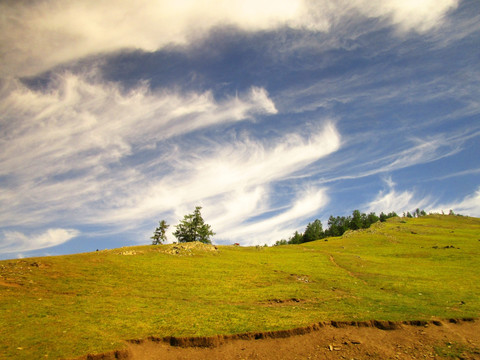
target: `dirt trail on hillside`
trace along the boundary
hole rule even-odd
[[[480,359],[480,321],[447,321],[399,323],[383,322],[349,323],[332,322],[294,330],[279,332],[245,334],[232,337],[188,338],[183,339],[169,338],[132,341],[127,351],[110,357],[116,358],[140,360],[221,359],[229,360],[252,359],[260,360],[273,359],[291,360],[296,359],[467,359]],[[109,359],[109,357],[100,357],[97,359]]]
[[[337,267],[347,272],[349,276],[350,276],[362,282],[364,285],[368,285],[366,281],[360,278],[356,275],[347,269],[343,267],[340,266],[335,260],[333,256],[334,255],[329,254],[329,259],[332,264]]]

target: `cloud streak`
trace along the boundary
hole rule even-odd
[[[387,213],[393,211],[400,215],[405,212],[410,212],[418,208],[423,209],[427,209],[431,206],[432,200],[429,198],[420,198],[412,191],[405,190],[400,192],[395,189],[396,184],[392,180],[391,178],[385,178],[384,180],[388,188],[379,192],[376,197],[365,206],[367,212],[374,212],[378,214],[382,212]]]
[[[303,222],[307,219],[312,217],[328,204],[329,200],[327,193],[327,188],[314,188],[312,187],[299,191],[295,198],[296,200],[283,209],[277,214],[268,218],[250,223],[243,222],[240,226],[229,226],[220,228],[216,236],[222,239],[227,239],[230,241],[237,241],[244,245],[266,244],[271,246],[276,241],[281,239],[290,237],[294,231],[298,230],[298,224]],[[231,225],[238,222],[238,218],[232,218]],[[240,217],[240,220],[246,220],[246,217]]]
[[[210,92],[198,93],[152,92],[146,85],[123,92],[116,84],[97,82],[95,78],[66,73],[55,78],[46,90],[32,90],[16,80],[11,82],[0,105],[4,115],[0,121],[5,130],[1,139],[0,175],[9,180],[9,186],[0,186],[0,221],[7,226],[30,226],[53,219],[69,224],[74,218],[77,226],[88,224],[107,224],[122,229],[134,228],[159,213],[179,217],[199,203],[211,203],[222,209],[222,216],[217,216],[219,233],[226,237],[227,229],[240,226],[251,217],[272,210],[268,205],[272,195],[271,184],[281,181],[314,162],[338,150],[341,142],[340,136],[332,122],[324,121],[322,125],[314,126],[276,138],[256,139],[246,132],[204,138],[201,130],[276,114],[277,109],[264,88],[253,87],[245,93],[217,101]],[[287,205],[282,206],[293,207],[291,215],[297,219],[312,213],[312,208],[299,212],[298,205]],[[18,233],[8,233],[7,238],[22,238]],[[43,240],[37,237],[41,249]],[[316,191],[312,198],[318,198]],[[265,241],[272,241],[271,235]]]
[[[115,207],[108,206],[95,216],[103,221],[120,223],[129,219],[142,219],[155,212],[164,211],[174,212],[179,218],[197,204],[204,202],[222,210],[223,216],[219,216],[218,227],[227,229],[234,220],[236,227],[242,226],[241,222],[268,208],[268,202],[272,192],[269,188],[269,184],[281,181],[312,163],[336,151],[340,145],[340,137],[332,123],[327,122],[324,127],[319,129],[308,137],[293,133],[269,143],[254,140],[247,136],[234,142],[224,141],[217,143],[197,144],[195,155],[189,156],[180,149],[170,160],[175,170],[168,174],[160,174],[139,192],[133,192],[117,203]]]
[[[384,180],[387,186],[387,189],[380,191],[374,199],[364,206],[367,212],[373,211],[377,213],[394,211],[401,215],[407,212],[412,212],[418,208],[424,210],[429,213],[447,213],[451,210],[458,214],[480,217],[480,188],[473,193],[458,201],[454,201],[447,203],[442,203],[437,199],[430,196],[424,197],[419,196],[415,191],[410,190],[398,191],[395,189],[396,185],[391,178],[385,178]]]
[[[79,170],[117,161],[139,149],[155,146],[156,142],[213,125],[245,120],[256,114],[276,114],[275,106],[264,89],[254,87],[243,97],[231,97],[218,104],[209,92],[201,93],[181,94],[173,92],[150,93],[147,87],[136,88],[123,95],[115,84],[91,83],[74,74],[66,74],[58,79],[47,92],[32,91],[20,83],[15,81],[3,91],[4,97],[0,104],[3,115],[0,120],[3,130],[1,164],[0,175],[7,175],[12,172],[28,175],[42,174],[47,164],[49,174],[60,174],[67,170]]]
[[[443,211],[447,212],[452,209],[457,214],[474,216],[476,217],[480,217],[480,187],[474,193],[467,196],[463,199],[459,201],[446,203],[441,204],[432,206],[430,210],[433,212],[437,212],[439,213]]]
[[[379,18],[397,27],[399,32],[415,31],[425,32],[437,27],[447,13],[458,6],[458,0],[394,1],[368,0],[324,0],[320,1],[300,0],[232,0],[226,1],[210,0],[173,2],[164,0],[155,2],[144,0],[133,2],[122,0],[69,2],[55,0],[28,2],[3,2],[0,6],[0,11],[3,15],[0,24],[0,53],[4,63],[0,71],[0,76],[31,76],[63,63],[95,54],[117,51],[123,49],[140,49],[153,52],[170,44],[187,44],[199,37],[206,36],[211,29],[221,26],[234,26],[249,32],[271,30],[286,26],[297,29],[327,32],[342,22],[349,23],[354,17]]]
[[[151,93],[147,87],[135,88],[125,94],[114,84],[92,82],[71,73],[57,78],[46,92],[33,91],[15,80],[3,89],[0,103],[2,135],[0,142],[2,150],[0,157],[0,174],[12,186],[0,187],[0,200],[3,204],[0,217],[3,223],[11,225],[32,221],[36,222],[48,213],[48,209],[71,208],[62,197],[68,194],[74,204],[82,203],[82,199],[99,200],[111,192],[108,188],[122,188],[145,180],[146,175],[134,167],[122,166],[123,162],[144,152],[153,152],[158,161],[168,161],[169,153],[156,148],[159,143],[211,126],[251,119],[256,116],[276,113],[275,106],[264,89],[254,87],[245,94],[217,102],[209,92],[183,94],[172,92]],[[29,218],[19,216],[17,209],[28,210]],[[119,179],[132,179],[125,182]]]
[[[30,251],[47,248],[60,245],[80,235],[80,232],[74,229],[69,229],[54,228],[46,230],[45,232],[39,234],[29,235],[16,231],[4,231],[0,244],[0,252],[5,253]]]

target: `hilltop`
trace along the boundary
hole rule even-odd
[[[480,218],[433,215],[417,218],[393,218],[364,230],[344,233],[342,237],[329,238],[303,244],[274,247],[197,246],[169,245],[141,246],[64,256],[0,261],[0,310],[4,319],[0,337],[0,355],[10,359],[68,358],[126,348],[126,340],[153,337],[197,337],[279,331],[305,327],[327,321],[439,321],[443,319],[478,318],[480,308]]]

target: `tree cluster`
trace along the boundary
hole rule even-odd
[[[404,211],[403,216],[403,217],[407,217],[409,218],[425,216],[427,215],[425,211],[418,208],[416,210],[411,213],[409,212],[405,213]]]
[[[211,244],[211,237],[216,234],[212,230],[210,225],[205,223],[200,211],[202,207],[197,206],[192,214],[185,215],[183,220],[176,226],[176,231],[172,234],[177,238],[178,242],[192,242],[197,241],[208,244]],[[153,245],[160,244],[166,241],[166,231],[169,226],[165,220],[161,220],[153,235],[151,238]]]
[[[374,212],[368,214],[362,213],[358,210],[354,210],[351,216],[335,216],[331,215],[328,220],[328,228],[323,230],[321,221],[317,219],[307,225],[303,234],[296,231],[289,240],[283,239],[278,241],[273,245],[299,244],[329,237],[341,236],[348,230],[352,230],[365,229],[370,227],[370,225],[378,221],[384,222],[389,218],[398,216],[394,211],[387,214],[382,212],[378,217]]]

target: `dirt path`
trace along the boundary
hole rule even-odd
[[[164,360],[183,359],[236,359],[282,359],[286,360],[301,359],[459,359],[480,359],[480,321],[465,321],[455,322],[443,321],[434,323],[411,325],[398,325],[396,330],[382,330],[375,326],[346,326],[342,324],[332,324],[318,328],[304,335],[295,335],[285,338],[280,338],[225,340],[217,341],[216,346],[208,347],[186,347],[172,346],[163,339],[158,341],[148,340],[130,344],[127,359],[149,360],[160,359]],[[215,345],[215,341],[206,344]]]
[[[347,269],[339,265],[335,260],[333,256],[334,255],[329,254],[329,259],[333,264],[335,266],[347,272],[349,276],[350,276],[362,282],[363,284],[368,285],[366,281],[360,278],[356,275]]]

